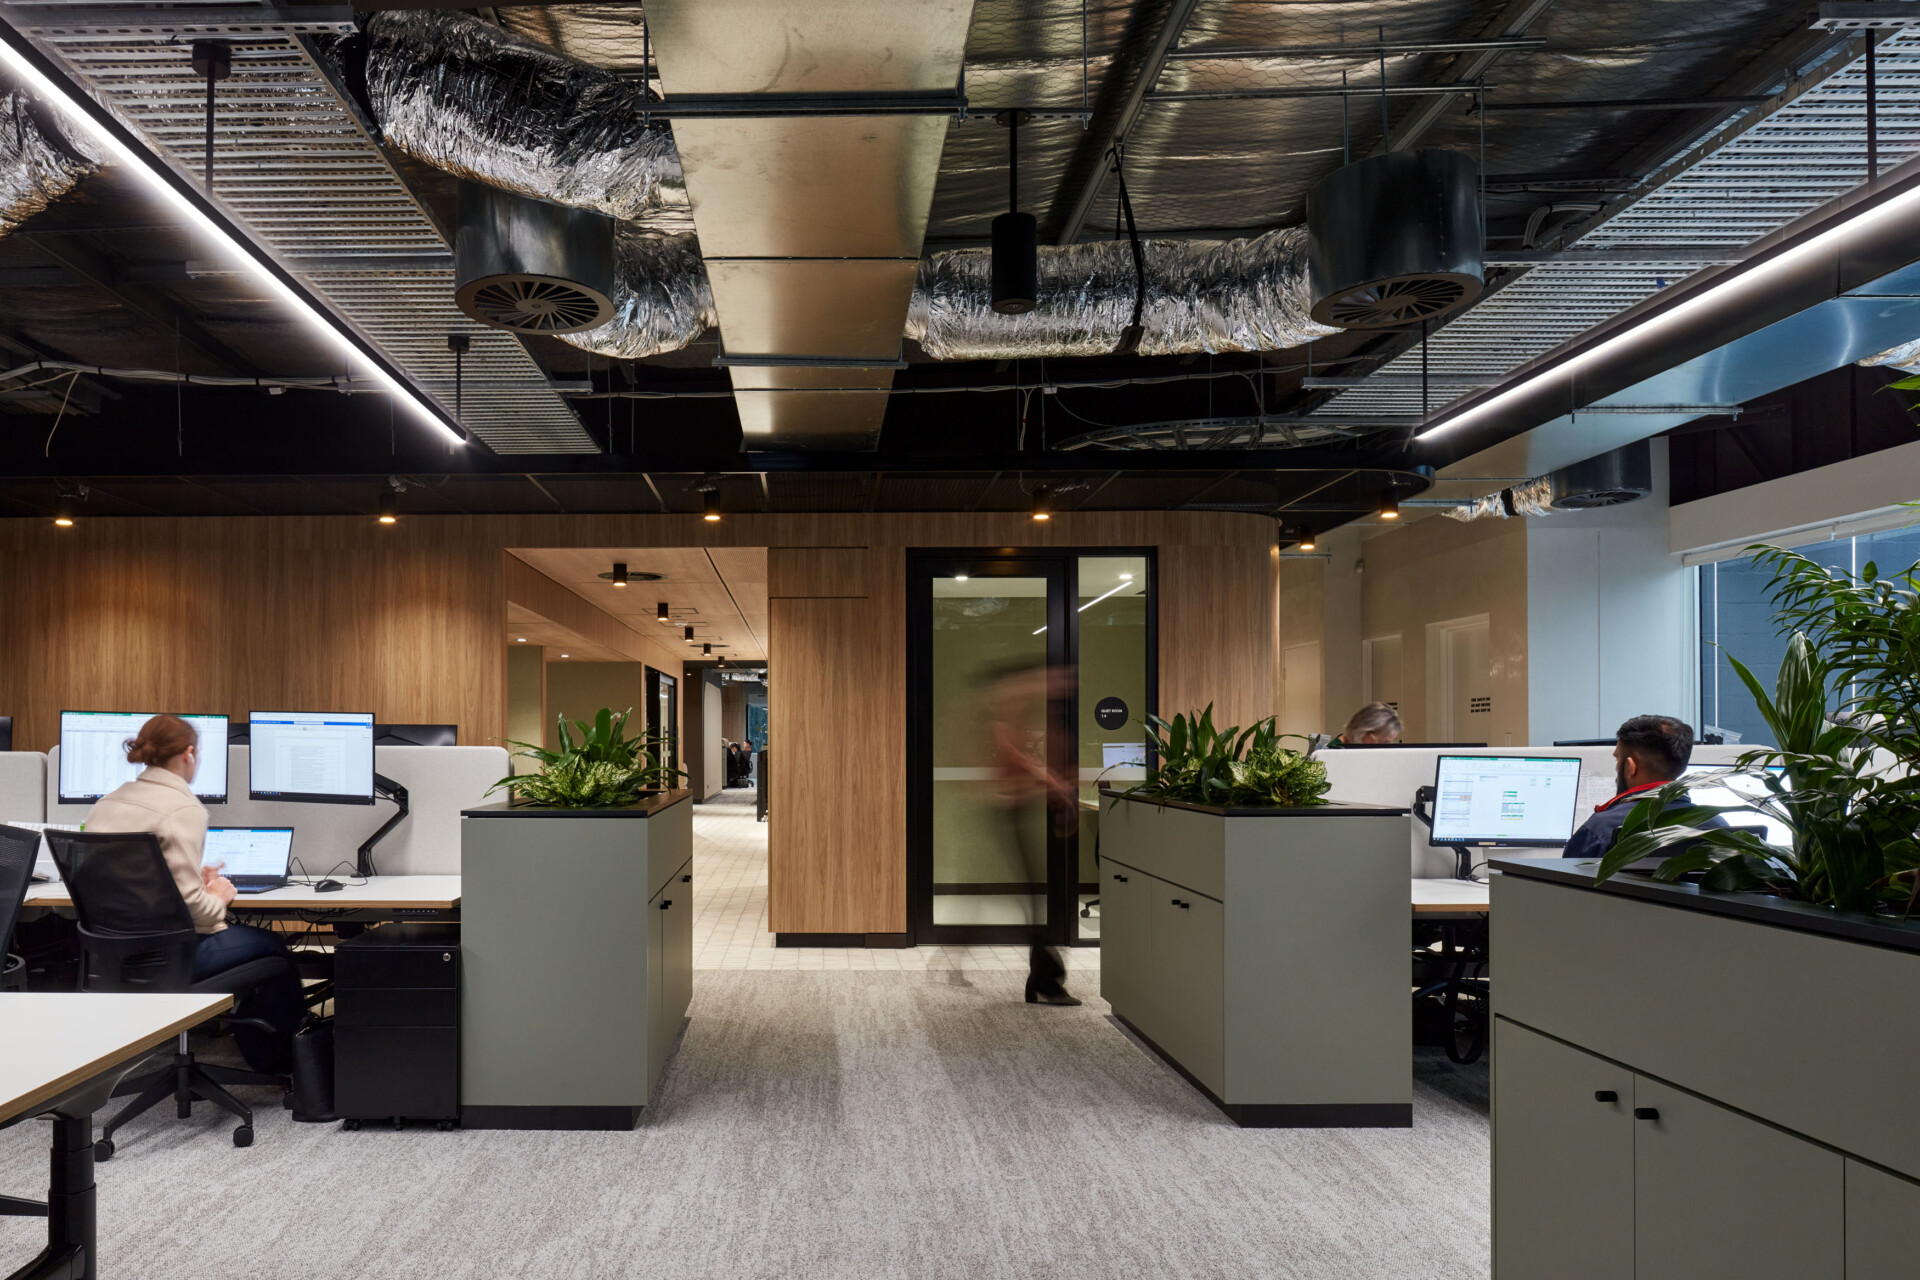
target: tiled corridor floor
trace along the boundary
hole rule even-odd
[[[696,969],[757,969],[890,970],[962,969],[1024,972],[1028,962],[1024,946],[946,945],[901,949],[861,948],[777,948],[767,926],[767,824],[755,820],[751,789],[732,789],[694,808],[694,964]],[[1079,946],[1065,956],[1070,971],[1088,975],[1077,995],[1095,994],[1099,949]]]

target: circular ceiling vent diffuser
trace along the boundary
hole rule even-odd
[[[1387,153],[1344,166],[1317,184],[1307,195],[1308,267],[1312,318],[1321,323],[1348,329],[1396,328],[1447,315],[1471,302],[1483,290],[1483,228],[1474,161],[1462,154],[1441,150]]]
[[[456,302],[465,314],[485,324],[518,332],[560,334],[576,332],[597,327],[612,316],[611,299],[572,280],[536,275],[499,275],[468,282],[456,291]]]
[[[624,580],[631,583],[655,582],[664,580],[664,575],[659,573],[635,570],[628,570],[624,576]],[[597,574],[599,578],[610,581],[621,580],[621,576],[616,570]]]
[[[613,220],[595,213],[534,200],[475,183],[462,183],[455,249],[455,302],[466,315],[489,326],[517,332],[556,335],[583,331],[603,325],[613,316]]]

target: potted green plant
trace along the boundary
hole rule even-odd
[[[1101,991],[1116,1015],[1237,1122],[1245,1126],[1404,1126],[1411,1118],[1410,1002],[1408,998],[1408,810],[1332,803],[1324,764],[1284,745],[1271,717],[1247,727],[1216,728],[1211,705],[1202,711],[1146,721],[1148,741],[1158,758],[1145,781],[1129,789],[1103,791],[1100,823]]]
[[[1772,568],[1771,599],[1788,646],[1771,694],[1738,658],[1728,659],[1775,738],[1775,746],[1746,753],[1728,774],[1737,802],[1709,807],[1688,801],[1686,784],[1671,783],[1638,804],[1623,825],[1621,837],[1596,870],[1596,882],[1605,881],[1634,861],[1673,850],[1653,876],[1670,883],[1695,872],[1706,891],[1760,891],[1839,909],[1866,911],[1912,906],[1920,887],[1920,687],[1920,563],[1887,578],[1870,562],[1857,575],[1827,568],[1793,551],[1759,546],[1756,558]],[[1770,817],[1791,834],[1785,843],[1770,842],[1758,830],[1705,825],[1717,815],[1745,810]]]
[[[498,781],[488,792],[507,790],[516,803],[571,809],[624,807],[672,788],[686,775],[665,763],[669,742],[660,735],[625,736],[625,728],[633,710],[616,714],[603,707],[592,721],[571,721],[563,714],[557,717],[558,751],[508,739],[516,756],[536,761],[541,766],[537,773],[511,775]]]

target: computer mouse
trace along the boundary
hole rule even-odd
[[[314,889],[316,893],[324,893],[341,891],[346,887],[342,882],[329,878],[315,884]]]

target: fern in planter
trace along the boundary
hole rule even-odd
[[[1246,728],[1215,729],[1211,704],[1201,713],[1177,714],[1170,722],[1151,715],[1147,720],[1148,739],[1159,759],[1146,780],[1126,792],[1151,799],[1219,806],[1310,807],[1324,804],[1329,785],[1324,764],[1282,745],[1272,716]]]
[[[685,775],[662,762],[666,752],[666,739],[642,734],[628,739],[624,730],[632,709],[617,715],[604,707],[592,721],[569,721],[563,714],[557,718],[558,751],[523,742],[509,741],[519,757],[535,760],[542,766],[538,773],[510,776],[497,782],[488,792],[506,789],[516,802],[555,808],[606,808],[631,806],[647,794],[672,787]],[[573,729],[579,729],[579,742],[575,741]]]
[[[1742,779],[1749,796],[1737,805],[1708,807],[1690,804],[1683,784],[1669,784],[1635,806],[1595,878],[1605,880],[1633,861],[1678,847],[1655,874],[1666,881],[1699,871],[1704,889],[1723,891],[1756,889],[1843,909],[1870,910],[1881,904],[1904,903],[1912,909],[1920,887],[1920,615],[1920,563],[1888,580],[1869,562],[1857,576],[1829,570],[1794,552],[1765,547],[1756,558],[1773,567],[1772,597],[1782,629],[1791,637],[1772,693],[1737,659],[1728,658],[1774,736],[1776,748],[1745,753],[1728,777]],[[1753,830],[1706,828],[1711,816],[1742,810],[1771,816],[1792,834],[1789,845],[1772,845]]]

